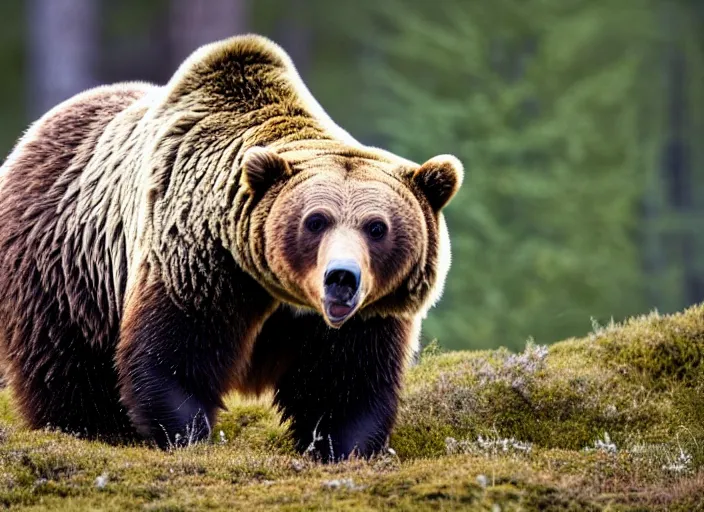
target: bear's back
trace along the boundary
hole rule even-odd
[[[31,320],[23,316],[32,311],[39,313],[44,300],[53,302],[61,312],[77,324],[87,338],[101,343],[107,335],[104,318],[116,319],[120,284],[111,279],[111,262],[105,260],[105,253],[117,246],[122,250],[122,233],[110,233],[105,210],[81,211],[93,206],[80,196],[92,187],[94,195],[109,196],[112,191],[105,189],[108,183],[119,182],[105,165],[90,165],[92,176],[85,172],[91,162],[99,139],[113,119],[155,88],[149,84],[131,83],[99,87],[80,94],[60,104],[37,121],[20,140],[0,169],[0,287],[6,296],[0,299],[0,321],[11,324]]]
[[[141,83],[126,83],[94,88],[77,95],[59,104],[34,123],[19,141],[0,169],[0,193],[4,197],[12,192],[7,190],[13,183],[27,191],[27,187],[31,185],[35,191],[48,190],[59,175],[68,168],[74,158],[91,158],[86,154],[80,155],[80,149],[94,147],[97,138],[118,113],[124,110],[153,89],[152,85]]]

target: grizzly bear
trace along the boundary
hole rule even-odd
[[[449,265],[450,245],[441,211],[460,187],[464,169],[454,156],[437,156],[420,165],[382,150],[364,146],[332,122],[302,82],[285,51],[265,38],[249,34],[202,47],[185,61],[165,87],[130,82],[99,87],[73,97],[47,113],[27,131],[0,170],[0,343],[5,371],[20,410],[31,427],[52,427],[107,441],[145,438],[165,449],[206,439],[229,391],[257,395],[270,390],[299,450],[311,449],[326,461],[373,454],[384,447],[396,416],[403,374],[418,344],[420,321],[440,296]]]

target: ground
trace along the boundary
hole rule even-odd
[[[651,314],[619,325],[595,326],[586,338],[568,340],[546,347],[529,342],[521,354],[498,351],[440,353],[434,345],[428,346],[409,376],[400,418],[390,443],[391,451],[370,461],[355,460],[325,467],[292,452],[285,428],[278,425],[278,415],[263,403],[248,403],[232,396],[210,443],[166,453],[142,446],[114,447],[50,431],[29,431],[18,421],[7,389],[0,394],[0,504],[15,508],[65,510],[273,510],[585,510],[704,510],[704,308],[701,304],[673,317]]]

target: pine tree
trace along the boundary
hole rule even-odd
[[[421,161],[439,152],[455,153],[464,161],[467,173],[464,188],[446,213],[453,242],[453,265],[442,304],[429,318],[426,334],[449,346],[521,346],[529,335],[544,343],[588,330],[591,316],[602,321],[646,310],[641,254],[640,210],[647,179],[656,164],[660,87],[648,65],[658,50],[657,1],[557,0],[474,2],[451,0],[444,2],[386,2],[379,6],[380,21],[386,28],[376,41],[386,57],[368,71],[375,77],[379,100],[368,107],[378,121],[377,128],[393,150]]]

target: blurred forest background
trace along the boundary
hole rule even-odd
[[[704,0],[687,0],[209,0],[1,0],[0,11],[0,153],[6,155],[27,124],[55,104],[86,87],[114,81],[141,80],[164,83],[183,58],[199,45],[249,30],[270,36],[290,52],[308,86],[335,120],[363,142],[381,146],[420,162],[438,153],[454,153],[462,159],[467,171],[464,188],[447,211],[455,254],[444,300],[426,322],[424,339],[435,338],[446,348],[522,347],[529,336],[542,344],[588,331],[592,325],[655,309],[668,313],[704,299]]]

